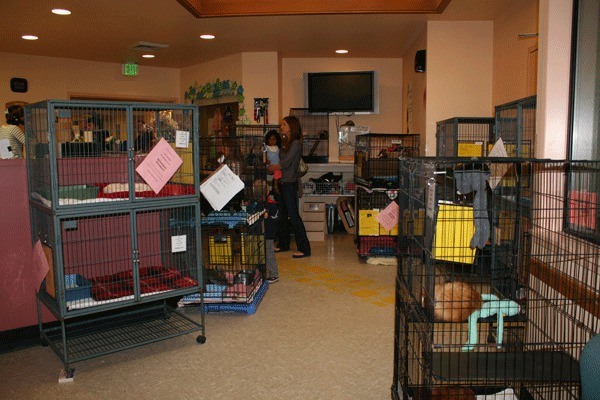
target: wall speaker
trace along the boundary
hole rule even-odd
[[[420,73],[424,73],[426,69],[426,50],[419,50],[416,52],[415,59],[415,72]]]

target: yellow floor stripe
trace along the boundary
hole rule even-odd
[[[369,302],[380,307],[388,307],[393,305],[395,300],[394,293],[394,284],[383,285],[371,279],[355,274],[348,274],[341,271],[330,270],[321,266],[306,265],[306,263],[298,264],[293,261],[279,264],[279,268],[281,275],[300,283],[316,287],[324,287],[333,292],[341,294],[348,294]]]

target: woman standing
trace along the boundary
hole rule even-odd
[[[281,209],[282,213],[280,221],[281,232],[278,234],[279,240],[278,245],[281,251],[289,248],[289,233],[286,228],[286,222],[288,215],[296,239],[297,251],[291,257],[298,258],[307,257],[311,255],[311,247],[307,236],[305,227],[299,213],[299,180],[298,169],[302,152],[302,134],[300,122],[296,116],[288,116],[282,119],[280,126],[280,131],[282,138],[283,146],[280,156],[280,163],[269,166],[269,172],[279,169],[282,171],[281,184]]]
[[[8,105],[6,112],[6,124],[1,126],[0,127],[0,139],[8,139],[10,144],[11,150],[14,158],[24,158],[25,152],[24,114],[23,106],[19,104],[15,105]]]

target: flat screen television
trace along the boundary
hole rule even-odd
[[[305,105],[310,113],[347,114],[377,114],[379,110],[378,76],[376,71],[355,71],[351,72],[313,72],[305,73]]]

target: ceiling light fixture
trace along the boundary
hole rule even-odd
[[[154,58],[155,58],[155,55],[153,54],[143,54],[142,57],[145,58],[149,58],[147,59]]]
[[[34,35],[24,35],[23,34],[22,39],[29,40],[38,40],[38,37]]]
[[[348,52],[349,51],[344,49],[341,49],[334,51],[339,54],[347,54]]]
[[[59,15],[70,15],[71,13],[71,11],[70,10],[62,9],[52,9],[52,13]]]
[[[211,40],[215,38],[215,36],[210,34],[203,34],[199,36],[201,37],[199,38],[207,40]]]

